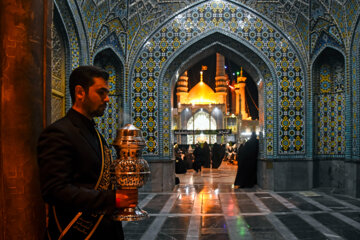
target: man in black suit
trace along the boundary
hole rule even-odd
[[[124,239],[121,223],[112,220],[111,215],[116,208],[123,207],[134,207],[137,202],[137,191],[131,190],[113,190],[110,181],[110,173],[111,155],[108,147],[104,139],[96,129],[93,117],[103,116],[109,98],[108,74],[102,69],[92,66],[80,66],[72,72],[69,81],[69,89],[73,104],[66,116],[46,128],[40,136],[38,146],[38,157],[42,194],[47,206],[47,234],[46,238],[51,239],[107,239]]]

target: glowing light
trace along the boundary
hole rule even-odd
[[[246,224],[242,217],[239,216],[237,219],[236,223],[237,227],[240,231],[239,232],[240,236],[242,236],[242,237],[246,235],[247,235],[247,230],[249,227],[250,226]]]
[[[201,71],[200,78],[200,82],[193,87],[190,91],[188,96],[188,100],[187,101],[192,104],[203,104],[216,103],[216,99],[214,97],[215,93],[214,92],[207,84],[203,82],[202,73]]]
[[[216,130],[216,120],[206,112],[204,111],[200,111],[190,118],[187,124],[187,129],[190,130],[208,130],[209,126],[209,119],[211,123],[211,130]]]

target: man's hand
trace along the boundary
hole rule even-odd
[[[119,189],[117,190],[116,191],[116,208],[137,207],[136,206],[138,202],[138,190],[136,189]]]

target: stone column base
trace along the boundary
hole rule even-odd
[[[150,168],[151,173],[150,177],[148,181],[140,190],[140,191],[145,192],[165,192],[172,191],[175,185],[175,160],[148,160],[148,161]]]
[[[303,159],[283,159],[279,160],[269,159],[262,159],[258,161],[258,174],[257,178],[258,180],[258,184],[261,188],[270,190],[279,191],[287,191],[304,190],[308,190],[312,188],[312,161],[307,160]]]
[[[360,161],[348,161],[350,162],[345,162],[345,174],[344,179],[345,177],[345,194],[354,197],[359,198],[360,196]]]

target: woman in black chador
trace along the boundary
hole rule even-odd
[[[213,168],[217,169],[221,164],[222,163],[221,152],[221,146],[219,144],[215,143],[213,146],[212,151],[212,168]]]
[[[205,168],[210,168],[210,148],[206,141],[205,141],[202,147],[202,164],[204,167]]]
[[[200,171],[201,173],[201,164],[202,166],[201,161],[202,151],[199,145],[200,144],[196,144],[196,145],[195,149],[193,153],[194,157],[193,168],[196,172]]]
[[[256,134],[257,133],[253,132],[250,139],[247,141],[243,147],[239,147],[237,155],[238,163],[238,168],[236,178],[234,183],[235,187],[246,188],[250,188],[254,186],[257,182],[257,177],[256,179],[257,171],[257,160],[259,148],[259,142],[256,138]]]
[[[226,152],[226,149],[225,144],[221,144],[220,147],[220,157],[221,161],[224,160]]]

